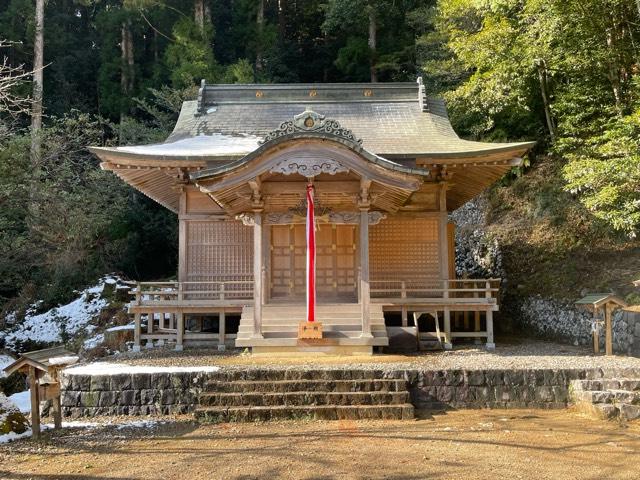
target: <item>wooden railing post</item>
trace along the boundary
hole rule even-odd
[[[444,325],[445,341],[443,346],[445,350],[452,350],[451,329],[451,314],[449,306],[444,306]],[[443,298],[448,299],[449,297],[449,281],[445,279],[443,282],[444,291],[443,289]]]
[[[182,308],[183,299],[184,295],[183,290],[183,286],[182,282],[178,282],[178,291],[177,295],[178,305],[177,321],[176,344],[175,351],[183,351],[184,329],[184,314]]]
[[[224,301],[225,299],[225,283],[223,282],[220,283],[219,295],[219,299],[220,301]]]

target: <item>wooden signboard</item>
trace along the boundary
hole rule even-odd
[[[316,322],[300,322],[298,330],[298,339],[322,339],[322,323]]]

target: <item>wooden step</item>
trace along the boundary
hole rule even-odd
[[[302,419],[325,420],[356,419],[375,419],[406,420],[414,418],[414,406],[407,403],[398,405],[325,405],[303,406],[277,406],[201,407],[195,410],[195,416],[199,421],[215,423],[228,422],[245,422]]]
[[[199,396],[200,407],[218,406],[225,407],[250,406],[303,406],[332,405],[336,406],[353,405],[395,405],[409,403],[409,395],[408,391],[400,392],[362,391],[358,392],[306,391],[288,391],[286,392],[237,392],[215,393],[204,393]]]

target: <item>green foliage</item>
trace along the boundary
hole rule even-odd
[[[640,210],[638,140],[638,114],[640,110],[637,60],[640,56],[635,40],[640,34],[640,9],[634,0],[570,0],[563,2],[551,0],[442,0],[433,19],[434,31],[426,30],[418,44],[428,46],[443,42],[438,49],[421,48],[425,77],[433,80],[435,89],[443,92],[449,103],[451,117],[460,133],[486,141],[541,137],[540,148],[552,141],[551,151],[563,159],[565,166],[560,172],[566,183],[561,187],[573,193],[598,220],[602,220],[615,230],[635,236],[640,225]],[[548,208],[552,203],[542,203],[538,208]],[[545,113],[546,100],[549,119]]]
[[[204,29],[200,29],[192,19],[182,17],[173,27],[173,36],[175,41],[167,47],[165,55],[166,63],[170,70],[172,83],[175,88],[182,89],[194,85],[202,79],[207,79],[211,82],[216,82],[220,74],[218,66],[214,59],[213,52],[211,48],[211,40],[213,36],[213,30],[211,24],[206,24]]]

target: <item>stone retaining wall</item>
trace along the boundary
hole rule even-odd
[[[594,379],[617,376],[640,376],[640,371],[627,370],[617,371],[604,371],[600,369],[582,370],[577,369],[551,370],[536,370],[475,370],[459,371],[455,370],[418,372],[408,376],[409,388],[414,406],[418,408],[537,408],[545,409],[565,408],[569,401],[569,385],[572,379]]]
[[[519,314],[519,325],[522,330],[546,338],[563,341],[577,345],[592,345],[592,330],[593,314],[583,309],[579,309],[572,303],[535,297],[523,299]],[[640,357],[640,313],[620,310],[616,310],[612,316],[613,346],[614,353]],[[605,333],[602,329],[600,336],[600,348],[604,351]]]
[[[102,375],[87,375],[83,374],[63,375],[61,382],[62,393],[61,398],[63,415],[75,417],[83,416],[120,415],[154,415],[187,413],[192,411],[197,401],[197,396],[205,382],[214,374],[199,372],[173,372],[171,373],[145,373]]]
[[[571,380],[628,377],[640,378],[640,370],[625,369],[609,370],[596,369],[582,370],[527,370],[517,369],[513,370],[443,370],[439,371],[411,370],[368,372],[367,378],[404,378],[407,382],[413,404],[418,408],[565,408],[569,400],[569,384]],[[226,372],[197,373],[145,373],[106,375],[64,375],[62,379],[62,399],[63,415],[71,417],[108,415],[152,415],[186,413],[193,411],[197,403],[197,398],[204,384],[217,378],[226,378]],[[351,375],[343,370],[301,371],[301,379],[360,378],[360,374],[356,371]],[[243,379],[272,381],[279,375],[284,377],[285,371],[234,372],[234,380],[239,372]],[[286,377],[290,378],[293,372],[286,370]]]

